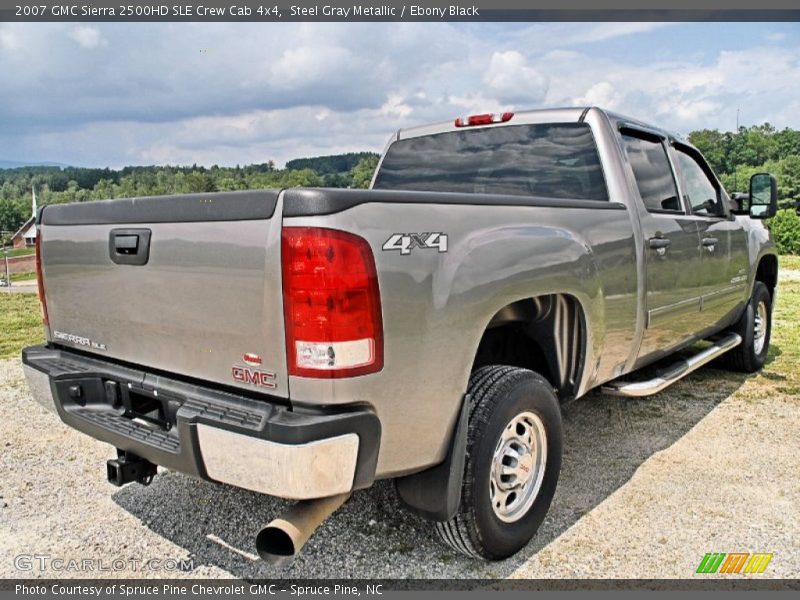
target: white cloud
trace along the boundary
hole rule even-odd
[[[347,49],[333,46],[327,47],[322,51],[318,48],[308,46],[286,49],[270,68],[271,76],[270,83],[279,88],[294,88],[332,80],[341,77],[343,71],[348,69],[348,65],[352,65],[355,59]]]
[[[107,45],[107,40],[104,39],[97,28],[92,26],[85,26],[78,26],[69,31],[68,36],[82,47],[87,49],[91,49]]]
[[[548,51],[555,48],[579,47],[584,45],[601,43],[614,39],[633,36],[652,32],[662,28],[675,26],[675,23],[661,22],[636,22],[630,23],[602,22],[598,23],[537,23],[513,32],[507,36],[515,46],[520,46],[539,51]]]
[[[692,124],[692,126],[702,126],[703,121],[721,111],[722,107],[720,103],[707,99],[700,98],[683,100],[678,97],[671,98],[667,97],[658,101],[655,106],[659,115],[670,115],[674,121],[684,124]]]
[[[488,68],[483,78],[491,93],[496,95],[503,101],[513,103],[528,102],[534,105],[543,99],[547,91],[548,82],[546,77],[529,65],[526,57],[515,49],[502,52],[493,52]]]
[[[737,105],[745,124],[768,120],[776,125],[800,127],[796,89],[800,89],[800,47],[768,42],[763,35],[748,38],[749,47],[719,24],[716,40],[731,40],[726,51],[699,48],[656,31],[665,24],[537,24],[521,28],[492,25],[458,26],[444,23],[360,24],[105,24],[85,25],[25,23],[0,25],[0,70],[5,76],[0,92],[0,158],[55,161],[73,164],[122,166],[129,163],[236,164],[363,149],[381,150],[394,129],[477,113],[565,105],[599,105],[683,132],[699,127],[733,127]]]
[[[602,81],[591,86],[582,97],[576,98],[574,104],[578,106],[597,106],[613,110],[617,109],[621,96],[610,82],[606,81]]]
[[[403,96],[396,94],[392,94],[383,105],[379,109],[380,114],[391,117],[404,118],[410,116],[413,111],[412,107],[405,103]]]
[[[514,105],[501,102],[498,98],[487,96],[480,92],[476,92],[463,95],[454,95],[446,97],[442,104],[460,110],[446,116],[450,117],[465,116],[471,114],[490,112],[500,112],[513,109]]]
[[[7,29],[0,29],[0,49],[12,52],[20,49],[22,45],[20,37],[14,32]]]
[[[580,32],[575,35],[568,36],[562,43],[574,44],[583,43],[591,43],[610,40],[615,38],[642,33],[647,33],[665,27],[673,25],[672,23],[664,22],[634,22],[630,23],[618,22],[606,22],[602,23],[597,23]]]
[[[793,90],[800,89],[800,48],[755,47],[718,52],[712,63],[702,64],[693,57],[681,61],[653,62],[642,66],[572,51],[559,51],[546,54],[536,63],[543,72],[552,73],[546,104],[590,104],[600,106],[647,120],[684,132],[701,127],[732,129],[737,107],[741,107],[743,124],[770,121],[781,126],[800,126],[800,118],[789,116],[783,108],[796,97]]]

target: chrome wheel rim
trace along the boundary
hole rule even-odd
[[[766,302],[760,301],[757,307],[754,319],[754,350],[757,355],[761,354],[765,346],[767,329],[768,317]]]
[[[504,429],[496,446],[491,466],[490,483],[490,497],[494,514],[503,522],[511,523],[521,519],[529,510],[537,496],[542,484],[547,457],[547,441],[544,424],[536,414],[527,411],[519,414],[510,421]]]

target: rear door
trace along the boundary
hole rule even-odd
[[[640,214],[646,258],[646,328],[640,349],[640,358],[647,359],[656,354],[665,354],[692,336],[697,330],[697,322],[700,309],[700,291],[698,281],[694,274],[701,262],[697,219],[688,215],[679,194],[676,178],[670,163],[665,139],[659,134],[625,127],[621,132],[622,144],[641,199]]]
[[[277,191],[254,191],[116,200],[44,207],[40,224],[44,281],[52,343],[164,372],[276,395],[287,396],[287,385],[280,268],[280,217]]]
[[[716,327],[734,313],[745,299],[748,263],[746,237],[743,225],[729,214],[724,191],[703,157],[693,148],[675,142],[673,146],[674,162],[679,173],[685,203],[689,206],[692,217],[697,223],[702,251],[699,270],[696,274],[701,297],[701,311],[698,330]]]

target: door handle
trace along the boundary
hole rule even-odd
[[[671,239],[660,237],[652,237],[654,238],[649,238],[648,242],[650,249],[655,249],[658,256],[665,256],[667,249],[671,243]]]
[[[665,249],[671,245],[671,240],[666,238],[658,237],[648,239],[649,247],[653,249]]]
[[[713,252],[718,241],[718,239],[712,237],[702,238],[702,246],[708,248],[709,252]]]
[[[134,265],[143,265],[148,262],[151,233],[150,229],[112,229],[109,234],[109,252],[110,258],[115,264]]]
[[[114,246],[116,251],[120,254],[136,254],[138,249],[139,239],[139,235],[116,235],[114,238]]]

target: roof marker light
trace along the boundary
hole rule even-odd
[[[488,113],[455,118],[455,127],[460,127],[484,125],[507,122],[514,116],[514,112],[505,112],[501,113]]]

